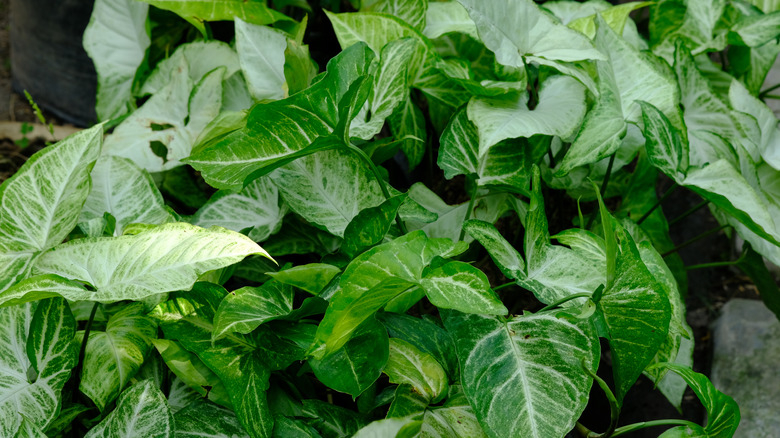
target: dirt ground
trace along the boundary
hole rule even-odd
[[[12,92],[9,34],[9,0],[0,0],[0,182],[13,174],[33,152],[43,147],[50,138],[45,128],[38,126],[35,132],[24,134],[25,123],[37,124],[36,115],[24,97]],[[712,352],[712,343],[710,337],[710,324],[718,316],[720,308],[728,300],[735,297],[758,299],[757,291],[747,278],[738,271],[728,268],[694,270],[689,272],[688,309],[688,321],[694,331],[696,344],[694,370],[708,374]],[[660,419],[681,417],[659,392],[652,389],[652,383],[643,377],[627,397],[621,418],[621,424]],[[683,249],[680,253],[686,265],[734,259],[735,255],[729,238],[722,232]],[[706,230],[716,228],[717,224],[705,207],[672,228],[672,240],[677,243],[684,242]],[[591,404],[583,417],[583,422],[594,430],[605,430],[609,417],[606,401],[596,385],[592,395]],[[678,190],[662,205],[668,218],[674,218],[699,202],[701,198],[685,190]],[[698,422],[704,421],[704,410],[689,389],[685,397],[683,418]],[[657,436],[664,429],[648,429],[631,435],[632,437]],[[61,129],[75,129],[62,124],[54,117],[44,111],[46,120]],[[602,362],[601,376],[607,380],[611,380],[609,365]],[[664,181],[659,188],[659,196],[670,185],[670,181]]]

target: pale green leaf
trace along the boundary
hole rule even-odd
[[[448,387],[448,377],[440,364],[436,361],[434,357],[420,350],[411,344],[396,338],[391,338],[389,346],[389,358],[383,372],[389,376],[391,383],[402,384],[409,384],[425,399],[433,403],[437,402],[446,395]]]
[[[556,22],[548,13],[544,12],[531,0],[485,2],[473,0],[458,0],[465,7],[476,24],[482,40],[496,55],[496,60],[505,65],[518,67],[523,66],[523,56],[532,55],[552,60],[573,61],[591,59],[603,59],[603,56],[584,35]]]
[[[450,386],[450,392],[444,405],[420,409],[411,413],[422,414],[417,416],[418,421],[412,422],[403,427],[397,436],[405,438],[418,437],[434,438],[467,437],[474,438],[487,437],[472,409],[460,386]],[[398,397],[398,390],[395,396]],[[399,390],[404,386],[399,386]]]
[[[688,144],[682,141],[677,131],[672,126],[667,117],[653,105],[643,101],[639,101],[643,116],[643,130],[646,140],[646,148],[649,159],[653,166],[660,170],[677,182],[681,183],[688,168],[688,161],[689,155]]]
[[[367,140],[371,139],[380,132],[386,120],[402,102],[408,98],[408,72],[412,63],[413,56],[419,50],[420,44],[418,40],[411,38],[405,38],[400,40],[390,42],[382,48],[377,70],[374,74],[373,85],[368,101],[359,114],[351,122],[349,130],[350,136],[358,137]]]
[[[265,1],[220,0],[142,0],[156,7],[174,12],[196,27],[205,37],[207,33],[203,21],[231,21],[237,18],[247,22],[259,25],[270,24],[282,20],[291,20],[287,16],[267,6]]]
[[[289,158],[312,144],[317,137],[326,136],[334,129],[338,121],[338,104],[353,82],[364,74],[373,58],[373,52],[363,44],[348,48],[329,61],[327,73],[311,87],[286,99],[257,105],[250,111],[245,128],[230,133],[220,140],[197,149],[185,161],[201,172],[208,183],[220,189],[239,190],[253,178],[253,173],[278,163],[286,163]]]
[[[214,330],[213,335],[214,339],[219,339],[230,333],[236,332],[245,334],[249,333],[263,323],[287,315],[292,311],[294,293],[293,288],[277,281],[272,280],[259,287],[246,286],[232,292],[223,299],[214,318]]]
[[[426,24],[423,32],[427,37],[432,39],[437,38],[449,32],[460,32],[468,35],[479,41],[476,25],[469,15],[466,9],[461,4],[454,2],[433,2],[428,5],[426,20]]]
[[[210,40],[208,41],[196,41],[178,46],[172,54],[158,63],[154,70],[144,82],[139,92],[140,96],[157,93],[164,89],[178,73],[177,71],[183,63],[188,65],[187,71],[191,80],[196,83],[213,70],[220,67],[225,67],[225,78],[231,78],[241,70],[238,56],[233,48],[222,41]]]
[[[321,263],[312,263],[310,264],[302,265],[276,272],[268,272],[267,274],[279,282],[293,286],[315,295],[319,294],[341,270],[337,267],[332,265]]]
[[[263,249],[246,237],[234,232],[215,227],[204,229],[183,223],[174,223],[149,228],[137,234],[117,237],[76,239],[56,247],[38,258],[35,265],[35,274],[49,273],[91,284],[96,289],[91,300],[105,302],[132,299],[136,300],[160,293],[191,288],[198,276],[208,271],[231,265],[252,254],[268,256]]]
[[[737,33],[744,43],[751,47],[758,47],[780,36],[780,10],[775,11],[762,15],[743,16],[730,30]]]
[[[172,77],[166,86],[152,96],[137,110],[128,117],[106,138],[104,153],[129,158],[142,168],[150,172],[158,172],[171,169],[181,165],[181,160],[189,156],[195,141],[207,124],[219,114],[221,108],[222,90],[221,86],[226,70],[223,66],[211,71],[196,83],[190,78],[189,65],[184,57],[181,57]]]
[[[653,4],[653,2],[645,1],[647,2],[630,2],[609,7],[587,16],[577,18],[566,24],[567,26],[584,34],[592,40],[596,34],[596,24],[597,16],[600,16],[618,35],[622,35],[625,24],[629,18],[629,14],[636,10]]]
[[[780,127],[778,127],[778,119],[770,108],[763,102],[752,95],[750,93],[740,81],[733,80],[729,89],[729,97],[731,105],[735,110],[743,113],[755,119],[758,126],[758,133],[750,139],[754,142],[757,147],[761,157],[766,162],[776,170],[780,170]]]
[[[89,291],[80,283],[63,278],[56,275],[47,274],[29,277],[15,284],[11,287],[0,293],[0,307],[6,307],[58,296],[74,301],[88,300],[92,298],[93,292]]]
[[[284,34],[269,27],[253,24],[236,17],[235,21],[236,41],[236,48],[243,73],[252,97],[257,100],[269,99],[273,100],[285,98],[287,94],[287,87],[284,73],[285,57],[285,51],[287,47],[287,39]]]
[[[341,238],[347,226],[361,210],[381,204],[384,200],[379,184],[366,165],[351,151],[330,150],[303,157],[273,172],[273,182],[277,186],[282,197],[292,210],[308,221],[318,225]]]
[[[572,428],[587,404],[592,379],[583,367],[593,372],[598,367],[599,351],[598,338],[589,324],[576,325],[553,313],[539,314],[516,317],[507,320],[492,316],[446,312],[444,318],[445,326],[455,339],[461,368],[463,388],[467,397],[486,433],[492,437],[517,436],[542,438],[565,435]]]
[[[164,395],[155,385],[152,380],[145,380],[132,386],[121,395],[117,403],[117,407],[102,421],[88,432],[85,438],[134,438],[138,437],[161,438],[173,438],[175,425],[173,416]]]
[[[98,75],[96,103],[96,111],[99,120],[103,121],[117,118],[135,109],[135,102],[133,96],[133,88],[136,72],[143,62],[150,43],[147,26],[148,5],[141,2],[130,0],[96,0],[93,8],[89,24],[84,32],[83,42],[84,48],[92,59]]]
[[[511,93],[497,98],[473,98],[468,105],[468,117],[477,127],[479,134],[478,156],[483,156],[488,152],[489,148],[504,139],[522,137],[530,137],[537,134],[554,135],[566,139],[574,134],[581,124],[586,112],[585,99],[585,88],[579,81],[567,76],[553,76],[545,81],[540,92],[538,105],[532,110],[527,107],[528,97],[527,93]]]
[[[148,173],[137,166],[131,161],[125,158],[107,155],[100,158],[91,172],[92,188],[79,217],[79,222],[85,222],[99,218],[103,219],[105,213],[110,213],[116,221],[115,228],[115,235],[121,235],[125,226],[132,223],[159,224],[173,221],[173,215],[166,209],[162,196]]]
[[[140,368],[152,347],[151,340],[157,338],[157,324],[150,318],[143,315],[143,306],[137,303],[124,308],[109,318],[105,331],[91,331],[85,352],[83,367],[81,372],[79,389],[93,401],[102,410],[121,393],[125,386]]]
[[[220,407],[211,403],[201,401],[193,403],[174,414],[175,426],[175,438],[250,438],[237,420],[235,413],[230,410]]]
[[[71,369],[77,362],[78,348],[74,340],[75,330],[75,321],[65,301],[61,299],[50,299],[34,303],[0,309],[0,376],[0,416],[3,420],[0,424],[0,436],[26,436],[23,430],[43,430],[56,418],[59,411],[61,392],[70,375]],[[35,379],[30,379],[30,374],[35,375]]]
[[[238,193],[227,191],[219,191],[204,205],[198,210],[192,218],[191,223],[203,227],[220,226],[238,232],[249,228],[248,237],[257,242],[262,242],[281,228],[283,218],[287,212],[288,208],[280,199],[278,189],[269,177],[262,177],[252,181]]]
[[[422,183],[415,183],[408,192],[410,198],[428,210],[439,215],[434,222],[423,223],[418,221],[410,221],[406,224],[410,230],[423,230],[429,237],[438,238],[447,238],[454,241],[460,240],[461,229],[466,218],[468,209],[468,201],[454,206],[447,204]],[[511,208],[510,202],[512,197],[506,193],[500,192],[479,197],[474,203],[472,212],[469,217],[493,223]],[[464,236],[464,242],[470,242],[472,237]]]
[[[399,418],[389,418],[375,421],[365,426],[358,431],[352,438],[380,438],[395,437],[404,426],[416,421],[412,416]]]
[[[441,137],[439,153],[437,163],[444,172],[445,177],[449,179],[460,174],[470,175],[474,174],[478,176],[477,184],[484,185],[509,186],[515,191],[521,193],[527,193],[530,179],[530,164],[533,160],[531,148],[528,144],[509,141],[503,141],[490,147],[485,155],[478,156],[479,139],[476,126],[468,118],[465,109],[461,109],[450,121]]]
[[[391,15],[368,12],[335,14],[324,10],[330,20],[342,49],[345,49],[359,42],[364,42],[373,50],[375,54],[379,54],[384,46],[390,42],[409,37],[416,39],[423,43],[427,50],[431,49],[429,41],[421,32],[402,20]]]
[[[0,186],[0,269],[4,274],[0,281],[0,290],[4,290],[19,278],[27,275],[32,259],[38,251],[45,250],[61,242],[75,226],[81,209],[90,191],[89,173],[100,153],[103,132],[101,124],[73,135],[35,154],[11,177]]]
[[[497,315],[505,315],[509,312],[491,289],[487,276],[479,269],[465,262],[451,261],[427,273],[420,283],[431,303],[440,308],[457,310],[461,312]]]
[[[409,168],[413,169],[419,165],[423,158],[427,147],[427,134],[425,118],[419,107],[407,96],[397,107],[388,119],[392,133],[395,137],[401,141],[401,149],[406,156],[409,163]]]

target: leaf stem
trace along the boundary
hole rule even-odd
[[[609,182],[615,158],[616,154],[617,153],[613,153],[610,157],[607,168],[606,173],[599,192],[602,199],[603,199]],[[597,214],[599,210],[597,208],[590,216],[587,224],[586,229],[590,229]]]
[[[777,89],[780,89],[780,83],[778,83],[760,92],[758,96],[759,99],[762,99],[768,95],[768,94]]]
[[[745,249],[738,259],[733,261],[713,262],[686,266],[685,269],[687,271],[698,269],[712,268],[715,267],[729,266],[736,265],[742,262],[747,256],[747,249]]]
[[[611,436],[616,437],[645,428],[668,425],[673,426],[684,426],[699,427],[698,424],[682,419],[663,419],[637,423],[617,428]]]
[[[515,282],[509,282],[492,288],[494,292],[495,291],[499,290],[518,284]]]
[[[591,370],[587,366],[583,358],[582,362],[582,366],[586,373],[592,377],[603,391],[608,401],[610,408],[610,424],[608,428],[605,432],[600,434],[592,432],[588,432],[587,438],[608,438],[615,435],[621,408],[608,384]]]
[[[669,227],[679,222],[694,213],[708,204],[709,204],[709,200],[704,200],[680,215],[669,222]]]
[[[662,257],[666,257],[698,241],[711,235],[716,233],[726,228],[731,226],[727,224],[707,231],[696,236],[695,237],[676,246],[670,250],[662,254],[661,253]]]
[[[472,190],[464,219],[464,223],[470,219],[477,195],[477,193],[479,186],[475,180],[472,181],[474,187]],[[458,240],[461,241],[464,239],[465,233],[465,229],[462,224]]]
[[[98,302],[95,302],[92,308],[88,319],[86,323],[76,365],[72,370],[68,384],[70,387],[70,396],[73,396],[80,385],[80,374],[83,367],[83,363],[85,356],[86,349],[91,329],[99,304]]]
[[[376,166],[363,150],[350,143],[346,143],[347,148],[356,154],[369,167],[378,183],[386,200],[390,200],[391,196],[386,186],[383,178]],[[396,222],[403,234],[407,234],[408,230],[398,214],[396,214]]]
[[[589,298],[593,295],[590,293],[584,292],[582,293],[578,293],[570,295],[548,305],[543,308],[536,313],[542,312],[553,309],[569,301],[579,298]]]
[[[662,196],[641,218],[637,222],[637,224],[640,225],[671,195],[678,186],[677,182],[672,184],[672,185]]]

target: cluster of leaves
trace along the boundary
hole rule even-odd
[[[690,368],[693,339],[684,318],[685,268],[675,252],[655,189],[659,172],[700,195],[720,222],[735,229],[750,245],[744,257],[774,311],[780,298],[757,254],[780,264],[780,130],[760,88],[780,49],[780,12],[776,1],[701,0],[625,3],[512,0],[370,0],[320,9],[301,1],[232,1],[97,0],[83,42],[99,73],[97,112],[103,122],[42,150],[0,189],[0,436],[176,437],[563,436],[573,429],[596,436],[578,423],[595,380],[610,400],[612,424],[603,436],[626,434],[642,425],[616,426],[624,396],[644,372],[678,409],[689,385],[708,411],[706,426],[673,419],[665,436],[731,437],[741,418],[735,402]],[[331,26],[342,49],[320,74],[305,42],[309,15]],[[543,193],[566,193],[576,212],[579,200],[591,209],[565,220],[571,227],[551,236]],[[463,203],[451,206],[422,182],[440,174],[465,181]],[[600,339],[608,343],[615,382],[613,389],[595,375],[603,356]],[[542,305],[524,309],[516,297],[531,294]],[[646,34],[639,33],[632,12],[648,25]],[[512,281],[498,288],[496,270]]]

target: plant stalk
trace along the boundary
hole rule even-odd
[[[589,431],[588,438],[611,438],[616,431],[620,413],[620,406],[615,397],[608,384],[586,366],[584,359],[582,361],[582,366],[586,373],[592,377],[603,391],[608,401],[610,408],[610,424],[608,428],[605,432],[600,434]]]
[[[758,96],[759,99],[763,99],[765,97],[770,93],[775,90],[780,89],[780,83],[778,83],[760,92]]]
[[[676,246],[670,250],[662,254],[661,253],[662,257],[666,257],[698,241],[711,235],[716,233],[726,228],[731,226],[727,224],[707,231],[695,237]]]
[[[617,153],[613,153],[610,158],[604,179],[600,188],[599,192],[602,199],[603,199],[609,182],[615,158],[616,154]],[[586,229],[590,229],[596,216],[599,213],[597,208],[590,216],[587,224]]]
[[[707,200],[703,200],[702,202],[696,205],[669,222],[669,227],[679,222],[694,213],[708,204],[710,202]]]
[[[742,262],[747,256],[747,250],[745,250],[740,256],[737,260],[729,261],[717,262],[713,262],[686,266],[685,269],[687,271],[698,269],[713,268],[715,267],[730,266],[736,265]]]
[[[678,186],[677,182],[672,184],[672,185],[662,196],[637,222],[638,225],[640,225],[659,207],[660,207],[663,202],[671,195]]]
[[[578,293],[570,295],[559,300],[546,306],[538,311],[537,313],[553,309],[569,301],[580,298],[589,298],[593,295],[590,293],[584,292],[582,293]]]
[[[611,436],[616,437],[645,428],[651,427],[668,425],[673,426],[685,426],[698,427],[698,424],[686,420],[678,419],[665,419],[663,420],[655,420],[628,425],[617,428]]]
[[[92,308],[84,330],[84,334],[81,343],[77,362],[71,373],[71,376],[68,382],[70,389],[69,393],[71,397],[76,393],[80,384],[80,374],[83,367],[83,363],[85,356],[86,349],[91,329],[99,304],[98,302],[95,302]]]
[[[472,181],[474,186],[472,190],[464,219],[464,223],[470,219],[477,195],[477,192],[479,187],[476,181]],[[465,229],[462,225],[458,240],[461,241],[464,239],[465,233]]]

